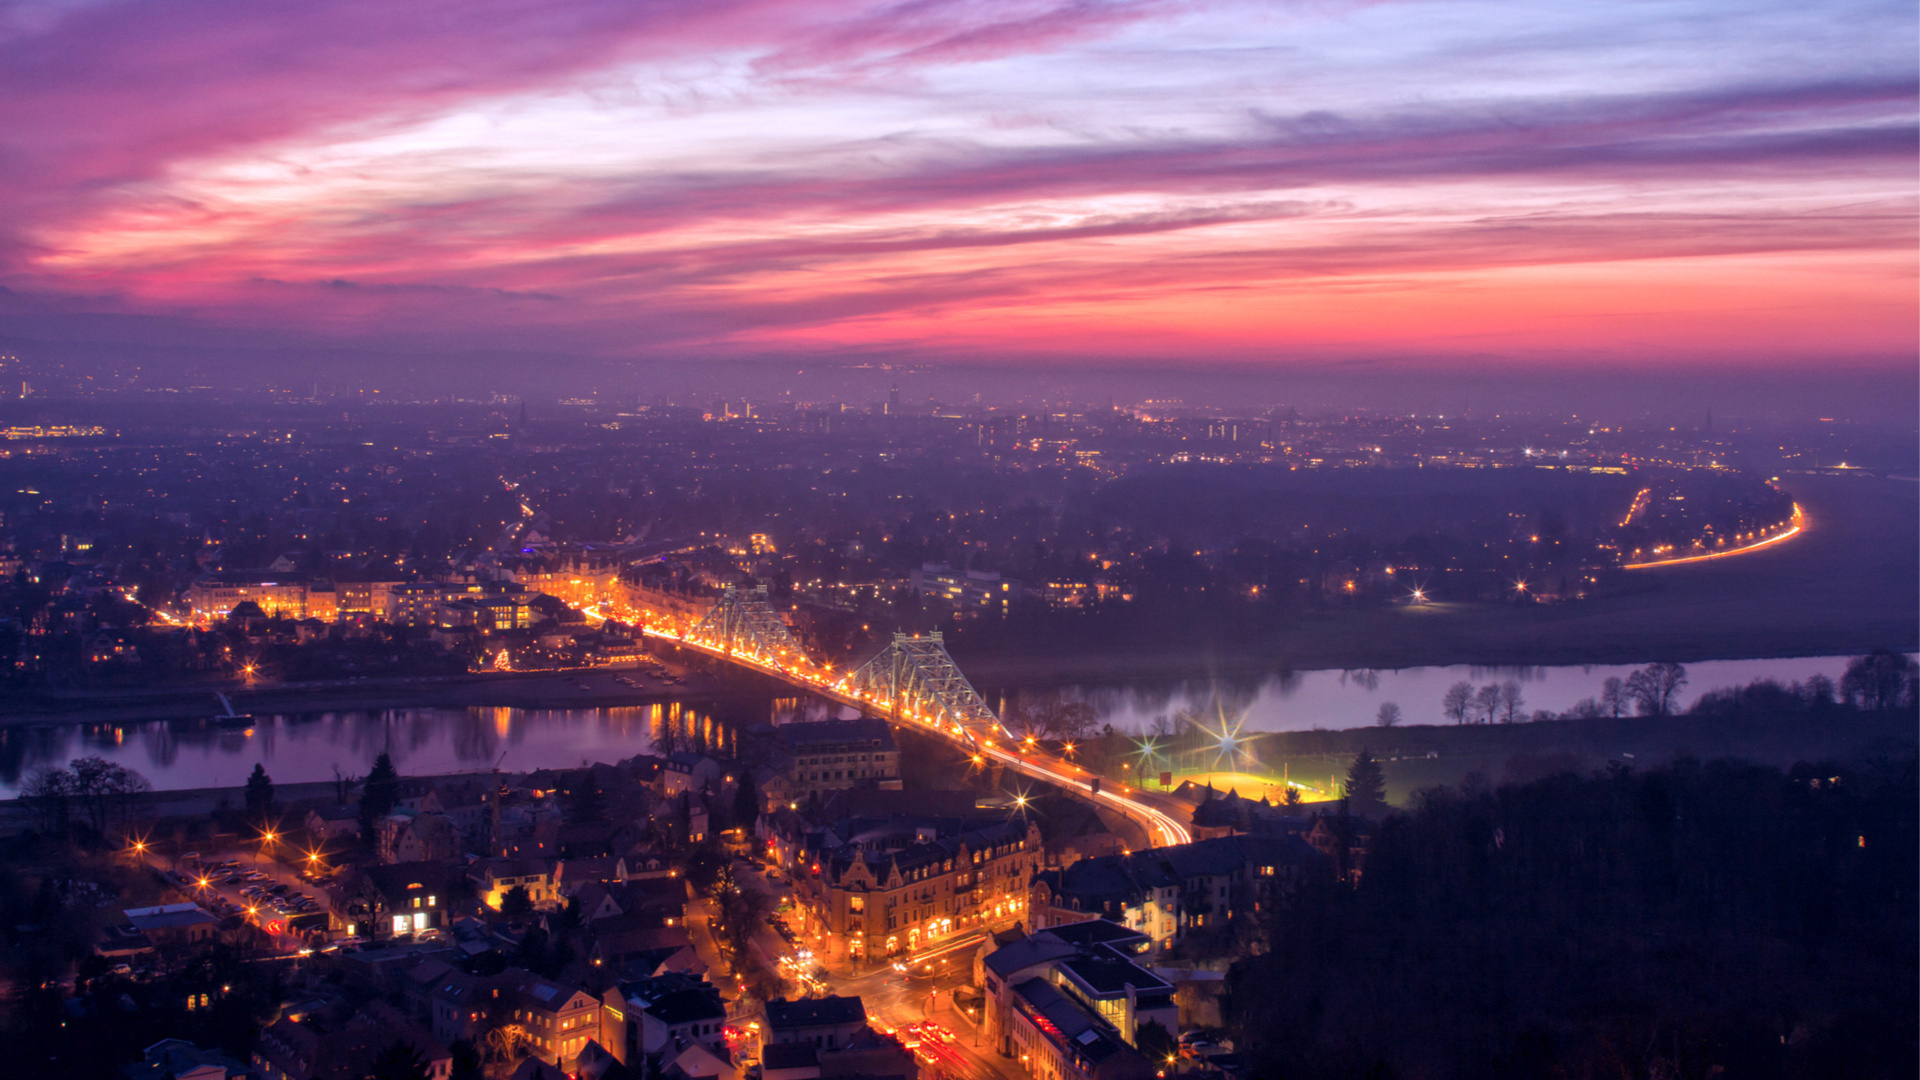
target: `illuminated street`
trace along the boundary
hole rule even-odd
[[[963,723],[953,716],[867,695],[849,687],[849,677],[817,664],[803,655],[792,657],[743,651],[730,641],[714,639],[694,630],[680,630],[649,617],[647,612],[626,612],[637,616],[646,633],[781,679],[833,701],[905,724],[952,741],[979,759],[985,756],[1021,773],[1106,804],[1145,827],[1153,844],[1164,846],[1191,842],[1191,834],[1179,821],[1160,807],[1160,800],[1140,789],[1121,784],[1118,793],[1097,779],[1078,766],[1036,749],[1008,749],[1014,738],[998,721]]]

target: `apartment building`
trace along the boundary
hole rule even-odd
[[[863,960],[905,954],[974,928],[1004,929],[1025,918],[1029,879],[1038,866],[1043,843],[1037,825],[1018,819],[981,825],[958,819],[900,819],[842,822],[827,831],[835,843],[795,877],[795,897],[810,946],[825,958]]]
[[[899,753],[888,723],[871,717],[852,720],[788,723],[777,729],[791,762],[789,769],[791,798],[802,802],[817,793],[861,787],[876,787],[892,790],[900,790]]]
[[[269,617],[282,616],[298,619],[307,617],[309,581],[304,573],[279,573],[268,571],[224,571],[204,575],[188,588],[187,597],[193,619],[206,622],[225,618],[239,604],[249,601],[254,603]]]

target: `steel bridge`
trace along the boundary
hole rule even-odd
[[[895,634],[892,643],[854,671],[839,673],[811,658],[769,604],[764,586],[749,589],[727,588],[704,615],[688,627],[683,620],[641,612],[640,624],[647,634],[762,672],[834,701],[958,742],[977,766],[991,760],[1113,808],[1128,818],[1137,818],[1160,844],[1182,844],[1192,839],[1182,822],[1156,808],[1146,793],[1123,785],[1116,792],[1076,765],[1018,745],[947,653],[941,634]]]
[[[838,686],[897,720],[912,720],[950,731],[976,750],[997,738],[1011,738],[992,709],[984,702],[947,653],[940,632],[925,635],[894,633],[892,644],[848,676]]]

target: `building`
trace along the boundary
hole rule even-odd
[[[461,836],[454,823],[446,816],[409,810],[398,810],[377,822],[378,858],[385,863],[404,863],[451,860],[461,853]]]
[[[197,945],[211,940],[215,935],[220,920],[194,903],[177,903],[164,905],[126,909],[124,913],[128,924],[156,946],[179,945]]]
[[[793,723],[782,725],[778,732],[790,760],[788,792],[791,801],[804,801],[818,793],[861,787],[875,787],[890,790],[900,790],[899,755],[889,724],[876,718]]]
[[[867,1029],[867,1019],[862,999],[857,996],[831,996],[790,1001],[777,997],[764,1004],[764,1039],[768,1045],[805,1044],[820,1050],[831,1050],[852,1045]]]
[[[491,997],[486,980],[455,969],[449,969],[440,976],[427,992],[428,1021],[434,1038],[448,1046],[462,1039],[477,1040],[488,1029],[487,1014]]]
[[[329,932],[335,936],[352,936],[378,940],[445,928],[448,922],[447,907],[451,891],[451,873],[447,864],[439,862],[419,862],[377,866],[348,867],[326,888],[329,904]]]
[[[391,602],[391,589],[403,583],[397,582],[341,582],[336,587],[336,603],[338,616],[361,615],[369,616],[376,621],[387,621]]]
[[[1003,1055],[1014,1057],[1038,1080],[1130,1080],[1152,1076],[1158,1069],[1139,1049],[1142,1029],[1157,1024],[1161,1031],[1159,1046],[1172,1045],[1179,1031],[1173,986],[1133,960],[1149,943],[1147,936],[1111,921],[1095,919],[1042,931],[1005,944],[982,957],[981,986],[987,1003],[986,1032]]]
[[[712,1052],[725,1056],[726,1006],[718,989],[697,976],[671,973],[647,979],[618,985],[603,994],[601,1043],[624,1064],[637,1065],[641,1057],[673,1056],[689,1045],[699,1045]]]
[[[252,1070],[263,1080],[358,1080],[371,1074],[382,1053],[403,1042],[426,1061],[428,1080],[448,1080],[453,1062],[449,1051],[427,1031],[384,1002],[372,1002],[344,1024],[324,1023],[311,1016],[299,1021],[285,1015],[263,1031],[254,1044],[251,1056]]]
[[[560,899],[553,876],[555,865],[553,860],[534,858],[500,858],[476,861],[468,870],[468,876],[481,901],[494,910],[500,910],[507,894],[515,888],[524,889],[531,903],[538,907],[556,903]]]
[[[718,762],[707,756],[689,752],[677,752],[667,756],[658,775],[662,797],[671,798],[690,791],[696,794],[708,793],[723,796],[731,791],[735,781]]]
[[[1043,842],[1037,826],[1025,820],[1009,820],[974,826],[962,819],[899,819],[887,821],[851,821],[838,824],[825,834],[833,846],[795,876],[794,899],[803,912],[803,928],[816,952],[827,958],[862,960],[904,954],[961,932],[1009,927],[1025,918],[1029,879],[1038,866]]]
[[[909,574],[910,585],[928,603],[961,611],[1003,613],[1022,598],[1022,586],[1019,581],[1003,579],[997,571],[956,571],[946,563],[928,563]]]
[[[249,1076],[248,1066],[216,1049],[209,1051],[183,1039],[167,1039],[147,1047],[140,1062],[122,1067],[121,1074],[127,1080],[240,1080]]]
[[[1139,852],[1082,859],[1065,867],[1036,873],[1030,887],[1031,925],[1039,930],[1099,916],[1143,934],[1156,950],[1167,949],[1189,935],[1224,932],[1239,918],[1258,914],[1277,891],[1293,887],[1305,870],[1325,858],[1300,836],[1287,834],[1253,834],[1217,838]]]
[[[283,616],[294,619],[307,618],[309,582],[305,574],[267,571],[225,571],[207,574],[195,581],[186,593],[193,620],[203,623],[224,619],[240,603],[251,601],[268,617]]]
[[[518,1026],[521,1044],[533,1055],[557,1066],[572,1062],[601,1031],[601,1000],[584,991],[569,988],[527,972],[511,969],[502,976],[502,997],[508,999],[507,1012],[511,1023]]]

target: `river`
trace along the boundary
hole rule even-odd
[[[1215,728],[1223,717],[1246,733],[1356,728],[1373,725],[1384,703],[1399,705],[1403,724],[1452,723],[1443,712],[1442,699],[1449,686],[1462,681],[1477,687],[1513,681],[1521,688],[1523,717],[1541,709],[1563,714],[1585,698],[1598,698],[1608,677],[1628,678],[1635,666],[1486,667],[1457,665],[1385,670],[1316,670],[1237,679],[1198,679],[1150,685],[1064,687],[1061,696],[1091,703],[1104,723],[1136,732],[1149,729],[1159,719],[1184,712]],[[1678,696],[1683,709],[1707,691],[1768,679],[1787,684],[1820,674],[1838,684],[1851,657],[1832,656],[1763,660],[1708,661],[1685,666],[1688,680]]]
[[[240,786],[258,762],[279,783],[326,781],[340,773],[364,776],[377,754],[388,752],[403,775],[433,775],[501,768],[512,773],[606,761],[682,746],[728,753],[735,727],[697,705],[673,704],[629,707],[538,710],[486,707],[291,713],[257,717],[250,727],[219,727],[207,720],[0,727],[0,797],[10,797],[27,771],[94,753],[139,771],[160,791]],[[1091,703],[1102,721],[1132,732],[1148,730],[1158,718],[1188,711],[1210,726],[1236,722],[1243,733],[1370,726],[1383,702],[1399,704],[1405,723],[1445,723],[1440,701],[1447,687],[1462,680],[1480,686],[1511,680],[1521,685],[1524,710],[1568,711],[1582,698],[1598,695],[1605,678],[1631,674],[1633,667],[1595,666],[1492,668],[1458,666],[1372,671],[1318,670],[1252,678],[1068,687],[1061,694]],[[1789,683],[1821,673],[1838,683],[1849,657],[1704,662],[1690,665],[1681,700],[1689,704],[1703,692],[1768,677]],[[770,699],[767,708],[736,711],[732,719],[780,718],[801,705],[794,699]],[[989,702],[1002,706],[1009,693],[989,689]]]

